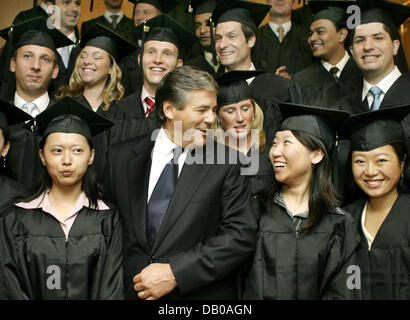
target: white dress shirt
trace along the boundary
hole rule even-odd
[[[249,86],[255,78],[256,77],[253,77],[246,80],[246,81],[248,84]],[[255,71],[256,69],[253,63],[251,63],[251,67],[250,67],[249,71]]]
[[[77,39],[74,31],[67,36],[72,42],[76,43]],[[69,55],[71,54],[71,50],[74,48],[75,44],[74,44],[67,46],[68,48]],[[62,52],[63,48],[66,48],[64,47],[60,47],[62,48],[58,48],[57,51],[60,55],[61,56],[62,56]]]
[[[148,97],[152,98],[155,103],[155,96],[150,95],[147,91],[143,85],[142,89],[141,94],[141,99],[144,110],[144,114],[146,114],[147,110],[149,107],[147,103],[145,102],[145,98]]]
[[[321,60],[321,62],[324,68],[329,72],[330,72],[331,68],[336,67],[338,68],[338,73],[337,71],[336,75],[339,79],[342,72],[350,57],[346,50],[344,56],[336,65],[332,65],[329,63],[323,60]]]
[[[158,133],[152,152],[152,162],[149,179],[147,204],[148,203],[157,182],[165,166],[173,157],[173,150],[178,146],[174,143],[173,143],[167,135],[165,129],[161,128]],[[178,177],[180,174],[187,156],[187,149],[185,149],[178,159]]]
[[[122,10],[116,13],[114,13],[108,10],[107,9],[104,13],[104,17],[107,19],[110,24],[112,24],[113,21],[112,20],[111,16],[114,15],[118,15],[117,24],[119,24],[119,23],[123,17],[123,13]]]
[[[367,207],[368,204],[367,201],[362,212],[361,219],[361,226],[363,233],[365,236],[368,244],[369,250],[370,251],[372,244],[374,240],[374,239],[371,235],[367,230],[365,227],[365,223]]]
[[[289,21],[281,25],[284,29],[284,38],[289,31],[290,31],[292,25],[291,21]],[[277,29],[278,29],[279,25],[271,22],[269,22],[269,25],[272,30],[279,39],[279,33]]]
[[[48,106],[50,101],[50,99],[47,91],[46,93],[33,101],[30,103],[35,103],[41,114]],[[19,108],[22,109],[22,107],[25,103],[29,103],[26,101],[17,94],[17,92],[15,92],[14,101],[14,105]]]
[[[394,70],[388,75],[375,85],[372,85],[365,80],[363,80],[362,102],[367,97],[369,108],[370,108],[372,104],[374,99],[373,94],[369,92],[370,88],[376,86],[378,86],[383,92],[381,95],[381,101],[383,101],[385,95],[390,88],[394,83],[401,75],[401,73],[397,67],[396,65],[394,69]]]

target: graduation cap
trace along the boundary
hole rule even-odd
[[[399,26],[405,22],[408,17],[410,17],[410,7],[405,5],[389,1],[381,0],[358,0],[361,9],[361,20],[360,24],[366,24],[375,22],[379,22],[385,24],[388,28],[392,30],[394,36],[393,40],[401,38],[398,32]]]
[[[56,48],[62,47],[74,44],[72,41],[56,28],[50,29],[47,24],[47,19],[44,17],[36,17],[8,27],[4,29],[0,30],[0,36],[4,39],[9,42],[14,51],[20,47],[26,45],[37,45],[46,47],[56,52]]]
[[[41,113],[26,126],[37,131],[37,134],[46,138],[49,134],[58,132],[65,133],[74,133],[81,134],[89,140],[94,136],[114,125],[111,121],[100,115],[71,97],[66,96]]]
[[[155,7],[163,13],[169,12],[175,4],[175,1],[173,0],[127,0],[130,2],[134,4],[134,8],[133,13],[135,10],[136,5],[140,3],[144,3],[149,4]]]
[[[212,13],[216,7],[218,3],[218,1],[216,0],[190,0],[189,5],[192,9],[192,13],[193,11],[195,15],[199,14],[208,13]]]
[[[321,19],[326,19],[331,21],[337,26],[345,26],[347,17],[346,11],[349,6],[356,4],[356,0],[331,0],[327,1],[323,0],[310,0],[309,5],[313,14],[314,14],[313,21]]]
[[[180,24],[175,20],[166,15],[167,14],[162,14],[137,26],[136,29],[137,36],[142,39],[142,48],[144,43],[148,41],[153,40],[172,43],[177,46],[179,50],[183,48],[189,48],[193,42],[199,41],[198,40],[195,35],[186,28]]]
[[[3,134],[8,131],[8,126],[11,125],[24,122],[33,118],[27,113],[23,111],[19,108],[10,103],[0,99],[0,129],[2,129],[3,133]]]
[[[214,11],[213,16],[218,25],[218,23],[233,21],[239,22],[249,26],[252,30],[256,33],[258,27],[265,17],[270,10],[272,5],[263,4],[250,1],[230,0],[225,1],[219,1],[217,6]]]
[[[220,75],[216,79],[220,87],[220,90],[217,99],[217,104],[218,108],[245,100],[253,98],[251,91],[246,81],[248,79],[256,76],[266,71],[243,71],[233,70]]]
[[[91,46],[99,48],[105,51],[111,55],[115,59],[117,63],[123,59],[126,56],[137,49],[137,46],[116,32],[109,28],[97,22],[93,27],[82,36],[80,40],[80,45],[83,49],[86,46]]]
[[[322,141],[327,151],[331,153],[336,141],[336,132],[349,117],[349,113],[342,111],[296,104],[288,103],[279,103],[278,106],[279,106],[283,121],[280,130],[292,130],[308,133]]]
[[[400,106],[361,113],[353,115],[349,118],[340,130],[340,135],[342,138],[350,140],[350,147],[352,151],[369,151],[390,144],[400,142],[405,142],[405,140],[403,128],[400,122],[410,113],[410,105],[403,105]]]

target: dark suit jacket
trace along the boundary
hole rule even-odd
[[[123,36],[129,40],[129,41],[134,42],[135,40],[135,35],[134,31],[135,27],[133,20],[129,18],[124,15],[116,27],[115,31]],[[89,30],[97,23],[99,23],[111,29],[112,29],[112,25],[103,15],[96,18],[83,22],[81,29],[81,35],[83,35]]]
[[[201,54],[183,64],[186,65],[196,67],[200,69],[209,73],[210,74],[214,77],[223,73],[224,73],[224,67],[221,63],[220,65],[217,72],[215,72],[214,68],[211,66],[205,58],[203,52]]]
[[[81,51],[81,47],[79,46],[74,46],[71,51],[70,54],[69,60],[68,67],[66,68],[60,55],[61,54],[57,54],[57,62],[59,69],[58,75],[56,79],[54,79],[50,82],[49,89],[49,93],[52,93],[51,94],[61,86],[66,85],[68,85],[71,75],[75,66],[75,63],[78,56]]]
[[[169,263],[179,286],[164,298],[167,299],[235,299],[237,295],[235,274],[247,257],[253,252],[255,245],[257,222],[256,212],[252,212],[249,186],[245,176],[240,175],[240,165],[228,164],[206,164],[210,161],[216,161],[216,155],[212,152],[208,154],[202,149],[196,149],[195,159],[206,160],[205,164],[188,164],[192,157],[188,156],[180,175],[167,211],[152,250],[147,243],[147,199],[151,160],[151,154],[154,144],[149,135],[113,145],[112,156],[113,181],[108,183],[111,187],[110,197],[118,206],[123,223],[124,243],[124,273],[126,299],[137,299],[137,295],[133,288],[133,277],[151,263]],[[217,146],[227,158],[230,149],[213,141],[208,141],[207,150]]]

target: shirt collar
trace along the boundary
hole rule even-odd
[[[373,85],[368,82],[364,79],[363,80],[362,102],[366,98],[369,93],[370,88],[376,86],[377,86],[382,90],[385,95],[387,92],[394,83],[401,75],[401,73],[397,67],[396,65],[392,72],[385,77],[378,83],[375,85]]]
[[[274,203],[275,203],[284,209],[285,209],[286,213],[293,219],[293,217],[304,218],[308,218],[308,211],[303,212],[295,214],[294,214],[289,211],[283,198],[283,196],[281,192],[277,192],[274,197]]]
[[[167,135],[164,128],[163,130],[162,126],[155,141],[155,145],[153,151],[154,152],[159,153],[165,156],[171,155],[172,156],[173,155],[173,151],[177,146],[174,142],[173,143]]]
[[[110,11],[107,8],[104,13],[104,17],[111,23],[112,21],[111,16],[113,15],[117,15],[120,17],[117,19],[117,23],[122,19],[123,15],[123,14],[122,10],[116,13],[114,13]]]
[[[49,105],[50,99],[47,91],[45,94],[39,97],[30,103],[35,103],[38,108],[39,108],[41,114],[47,107]],[[14,105],[19,108],[21,109],[24,104],[27,103],[25,100],[18,95],[17,90],[15,93],[14,101]]]
[[[64,219],[60,219],[58,215],[56,215],[56,210],[51,203],[49,196],[49,189],[48,191],[43,192],[40,196],[34,199],[29,202],[21,202],[16,204],[16,206],[26,209],[37,209],[39,208],[48,213],[52,215],[58,220],[63,222],[78,212],[84,207],[93,208],[90,203],[89,199],[86,196],[84,192],[81,193],[75,205],[70,212]],[[97,200],[98,210],[107,210],[110,208],[101,200]]]
[[[248,84],[249,86],[255,78],[256,77],[253,77],[246,80],[246,81]],[[250,67],[249,71],[255,71],[256,69],[253,63],[251,63],[251,67]]]
[[[287,23],[282,24],[282,26],[284,29],[284,35],[286,35],[290,30],[292,25],[291,21],[285,22]],[[279,36],[277,29],[279,25],[272,22],[269,22],[269,25],[274,33],[278,36]]]
[[[322,64],[327,71],[331,71],[329,70],[333,67],[337,67],[339,71],[338,72],[338,76],[341,73],[348,61],[350,57],[346,50],[344,56],[336,65],[332,65],[326,61],[322,60],[321,61]]]
[[[50,14],[49,12],[48,5],[47,7],[46,3],[42,2],[41,3],[39,6],[48,14]]]
[[[144,86],[142,87],[141,96],[141,100],[144,104],[145,100],[145,98],[148,97],[154,98],[155,100],[155,96],[150,95],[147,90],[146,90]]]

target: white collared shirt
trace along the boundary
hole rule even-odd
[[[325,69],[329,72],[330,72],[331,68],[336,67],[338,68],[338,73],[337,71],[336,75],[339,79],[342,72],[350,57],[346,50],[344,56],[336,65],[332,65],[326,61],[322,60],[321,61],[322,64]]]
[[[365,223],[367,207],[368,204],[367,201],[363,209],[361,217],[361,226],[363,233],[366,238],[368,244],[369,250],[370,251],[372,244],[372,243],[374,240],[374,239],[371,235],[367,230],[365,227]]]
[[[246,81],[248,84],[249,86],[255,78],[256,77],[253,77],[246,80]],[[256,70],[254,65],[255,64],[251,63],[251,67],[250,67],[249,71],[254,71]]]
[[[369,83],[364,79],[363,81],[362,102],[367,97],[369,108],[370,108],[372,104],[374,99],[373,95],[369,91],[372,87],[377,86],[384,92],[381,95],[381,101],[383,100],[385,95],[390,88],[401,75],[401,73],[397,67],[396,65],[394,69],[389,75],[388,75],[375,85],[372,85]]]
[[[144,110],[144,114],[146,114],[147,110],[149,107],[147,103],[145,102],[145,98],[148,97],[152,98],[154,101],[155,103],[155,96],[150,95],[147,91],[143,85],[141,93],[141,99],[143,106]]]
[[[74,31],[68,35],[67,38],[68,38],[75,43],[76,43],[77,39]],[[76,44],[72,44],[72,45],[67,46],[69,51],[68,50],[70,56],[71,52],[71,51],[75,45]],[[61,57],[62,51],[64,47],[60,47],[62,48],[58,48],[57,51],[60,55]]]
[[[49,8],[46,3],[42,2],[41,3],[39,6],[49,15],[50,15],[50,11]]]
[[[282,27],[284,28],[284,37],[290,30],[292,25],[291,21],[289,21],[283,24],[282,23]],[[272,30],[279,39],[279,33],[277,29],[278,29],[279,25],[272,22],[269,22],[269,25]]]
[[[105,10],[104,15],[104,16],[108,21],[111,25],[112,24],[112,20],[111,16],[114,15],[118,15],[117,24],[120,22],[123,17],[123,13],[122,10],[116,13],[114,13],[108,10]]]
[[[156,139],[152,152],[152,162],[149,179],[147,204],[148,203],[157,182],[165,166],[173,157],[173,151],[177,146],[167,135],[165,129],[161,128]],[[180,174],[187,156],[187,149],[185,149],[178,159],[178,177]]]
[[[45,94],[39,97],[30,103],[35,103],[37,107],[40,111],[40,113],[44,111],[48,107],[50,100],[48,93],[47,91]],[[25,103],[29,103],[26,101],[17,94],[17,92],[15,92],[14,101],[14,105],[19,108],[22,109],[22,107]]]

